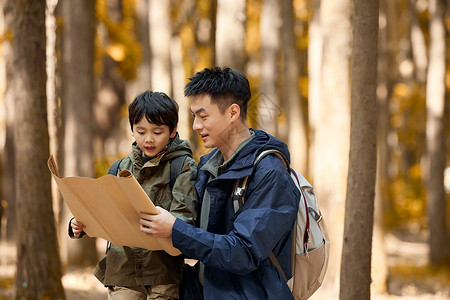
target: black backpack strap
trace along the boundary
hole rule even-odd
[[[121,158],[113,163],[110,167],[107,174],[114,175],[112,176],[117,176],[118,170],[120,164],[124,158]],[[111,244],[108,240],[107,243],[106,251],[105,255],[107,254],[111,247]]]
[[[170,181],[169,183],[170,187],[171,192],[173,188],[176,180],[177,178],[181,173],[182,168],[187,155],[183,155],[175,158],[171,160],[170,165]]]
[[[116,176],[118,171],[119,166],[123,159],[124,158],[122,158],[118,160],[111,165],[109,169],[107,174],[108,174]]]

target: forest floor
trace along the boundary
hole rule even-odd
[[[449,268],[442,270],[431,270],[427,266],[427,259],[428,249],[424,235],[411,232],[411,229],[385,235],[385,241],[389,271],[387,287],[388,292],[383,294],[372,292],[371,299],[382,300],[392,299],[413,300],[437,300],[450,299],[450,272]],[[93,268],[73,270],[67,270],[62,278],[67,300],[107,300],[107,291],[92,274]],[[16,250],[14,245],[6,243],[0,243],[0,300],[14,299],[14,280],[16,257]],[[339,298],[323,286],[314,294],[311,300],[331,300]]]

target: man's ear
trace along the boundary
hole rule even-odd
[[[169,136],[170,138],[174,138],[176,136],[177,130],[177,126],[175,126],[173,130],[170,134]]]
[[[230,106],[230,115],[231,121],[234,121],[240,118],[240,106],[238,104],[234,103]]]

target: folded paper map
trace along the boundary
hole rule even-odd
[[[102,238],[116,245],[144,248],[152,250],[164,250],[171,255],[175,256],[181,253],[178,249],[174,248],[170,239],[153,238],[140,231],[139,213],[143,212],[151,214],[158,214],[155,206],[129,170],[121,171],[118,177],[111,175],[106,175],[96,179],[84,177],[69,177],[61,178],[55,161],[52,154],[48,161],[48,166],[67,205],[75,218],[86,226],[84,230],[88,236]]]

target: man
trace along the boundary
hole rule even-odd
[[[210,68],[196,73],[186,86],[184,94],[191,99],[191,112],[194,119],[193,128],[200,135],[205,147],[215,149],[201,158],[198,167],[198,179],[196,186],[201,205],[199,211],[200,216],[199,229],[174,217],[162,208],[158,208],[160,215],[141,214],[141,231],[155,237],[172,237],[173,245],[189,257],[199,261],[199,278],[203,288],[204,299],[293,299],[285,280],[268,257],[269,252],[273,252],[286,275],[290,277],[290,247],[291,233],[298,209],[299,192],[282,163],[277,157],[270,155],[263,158],[255,168],[253,164],[256,156],[262,151],[268,149],[279,149],[289,160],[289,151],[284,143],[262,131],[249,129],[246,123],[247,106],[251,95],[248,80],[242,73],[231,69]],[[232,197],[236,180],[251,174],[242,209],[236,216],[233,206]]]

